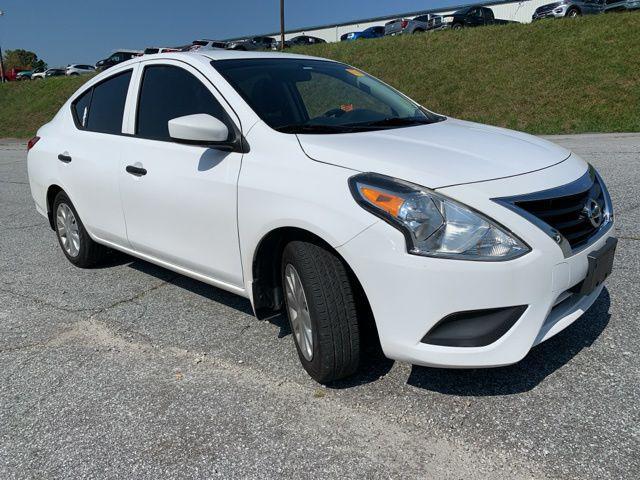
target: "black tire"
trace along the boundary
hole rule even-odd
[[[452,29],[457,30],[463,29],[464,25],[461,23],[454,23],[452,27]]]
[[[566,16],[567,17],[574,18],[580,16],[581,14],[581,12],[576,8],[571,8],[567,11]]]
[[[55,198],[52,209],[53,222],[59,244],[64,254],[71,263],[80,268],[90,268],[100,263],[104,258],[108,248],[95,242],[89,235],[84,226],[75,208],[65,192],[60,191]],[[59,207],[63,204],[68,206],[71,210],[75,218],[75,223],[77,226],[79,238],[79,248],[76,255],[70,254],[65,248],[62,241],[57,220],[57,214]]]
[[[351,376],[358,369],[360,361],[360,333],[353,281],[341,259],[335,254],[316,244],[302,241],[292,241],[286,245],[283,253],[281,273],[283,289],[286,284],[285,272],[288,264],[294,267],[301,281],[307,304],[312,327],[313,355],[311,359],[307,360],[301,350],[295,334],[293,336],[301,363],[310,376],[321,384]],[[292,331],[294,332],[289,309],[289,301],[285,292],[286,311]]]
[[[414,34],[426,33],[425,32],[425,30],[421,29],[417,29],[412,32]]]

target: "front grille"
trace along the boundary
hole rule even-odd
[[[537,14],[541,14],[549,12],[562,4],[560,3],[551,3],[553,4],[544,5],[536,9],[535,12]]]
[[[561,233],[573,249],[578,248],[588,242],[591,237],[601,228],[597,221],[593,223],[589,216],[589,206],[593,201],[597,204],[602,216],[602,223],[605,218],[606,205],[604,192],[599,182],[594,177],[591,183],[582,191],[568,195],[542,199],[519,201],[513,202],[516,206],[526,211]]]

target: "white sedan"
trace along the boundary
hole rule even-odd
[[[561,331],[584,313],[599,295],[612,266],[615,247],[611,201],[600,175],[577,155],[544,140],[521,133],[449,118],[432,112],[359,69],[341,63],[299,55],[211,50],[137,57],[101,73],[81,87],[29,143],[28,166],[30,185],[37,210],[49,220],[65,256],[78,267],[96,266],[107,248],[116,249],[250,299],[258,319],[286,312],[301,363],[314,380],[327,382],[353,374],[362,362],[368,342],[379,343],[387,358],[438,367],[491,367],[517,363],[534,346]]]
[[[85,74],[95,73],[96,70],[94,66],[90,65],[82,64],[72,64],[67,66],[65,72],[66,76],[75,76]]]

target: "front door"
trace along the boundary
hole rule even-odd
[[[122,200],[129,242],[136,251],[207,277],[224,284],[241,288],[243,284],[237,226],[237,183],[242,157],[241,153],[227,152],[196,145],[189,145],[172,141],[168,132],[168,121],[181,116],[199,113],[207,113],[223,121],[232,129],[231,122],[239,123],[236,118],[232,119],[221,105],[221,101],[207,79],[194,69],[180,62],[143,62],[133,136],[125,138],[120,176]]]

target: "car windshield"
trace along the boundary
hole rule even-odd
[[[272,128],[285,133],[343,133],[405,127],[436,122],[445,118],[427,111],[391,88],[357,69],[341,63],[319,60],[270,58],[272,59],[234,59],[213,61],[212,64],[236,90],[256,113]]]

